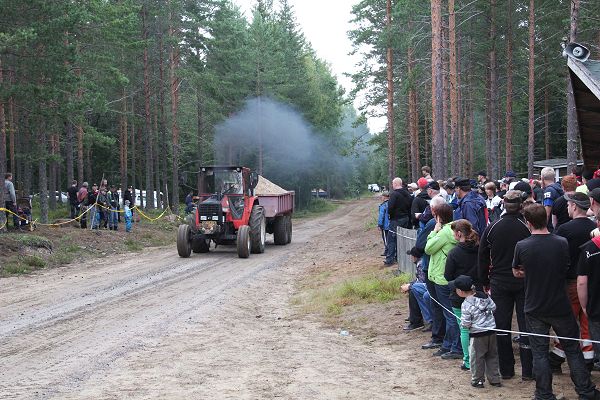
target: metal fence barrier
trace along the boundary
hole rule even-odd
[[[405,253],[410,250],[416,245],[417,230],[398,227],[396,236],[397,244],[397,253],[399,270],[404,273],[408,274],[414,278],[416,271],[416,266],[412,261],[410,256]]]

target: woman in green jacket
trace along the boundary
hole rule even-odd
[[[447,280],[444,278],[445,266],[448,253],[455,247],[457,243],[450,225],[453,217],[453,210],[450,205],[444,204],[435,209],[435,217],[437,222],[433,231],[429,234],[425,248],[425,253],[430,255],[428,274],[428,279],[435,284],[435,293],[429,294],[446,309],[443,311],[446,324],[446,331],[442,345],[442,347],[433,355],[440,356],[444,359],[463,359],[463,354],[460,339],[458,323],[455,316],[452,312],[452,304],[449,297],[450,293]]]

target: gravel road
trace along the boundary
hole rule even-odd
[[[178,258],[175,249],[154,250],[44,271],[38,274],[0,280],[0,398],[39,399],[194,398],[387,398],[391,393],[373,393],[373,381],[388,381],[390,391],[396,375],[390,365],[389,349],[370,351],[359,342],[324,329],[317,322],[296,318],[289,301],[294,291],[294,281],[302,274],[306,264],[298,261],[310,256],[310,249],[333,247],[352,229],[362,230],[373,203],[364,201],[342,206],[333,215],[296,224],[292,243],[287,246],[268,245],[265,253],[244,260],[237,257],[233,248],[222,248],[186,259]]]

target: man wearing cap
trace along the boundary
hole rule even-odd
[[[495,314],[497,329],[512,330],[513,310],[516,312],[519,331],[527,332],[524,311],[525,292],[523,280],[515,278],[512,272],[512,265],[514,250],[517,242],[530,236],[530,232],[521,214],[523,196],[522,192],[514,190],[506,193],[504,197],[504,206],[505,212],[499,219],[487,226],[480,240],[478,271],[478,277],[482,284],[490,287],[491,295],[497,307]],[[500,373],[504,379],[511,379],[515,374],[515,361],[510,334],[498,334],[497,338],[500,367]],[[521,335],[519,341],[519,349],[523,380],[533,380],[532,367],[532,356],[527,336]]]
[[[548,229],[551,233],[553,231],[554,227],[552,223],[552,210],[554,205],[556,201],[559,197],[563,196],[564,192],[562,187],[559,183],[555,182],[555,172],[553,168],[549,167],[544,167],[541,171],[542,186],[544,190],[542,203],[545,208],[548,218]]]
[[[477,184],[478,190],[480,194],[485,194],[485,185],[491,180],[487,179],[487,174],[485,170],[480,170],[482,171],[477,172]]]
[[[520,181],[514,186],[513,190],[517,190],[523,192],[521,193],[525,193],[527,197],[523,200],[524,204],[526,202],[531,203],[535,203],[535,199],[533,195],[533,191],[531,185],[528,183],[524,181]]]
[[[567,210],[571,221],[565,223],[559,226],[555,233],[556,235],[561,236],[567,239],[569,246],[570,265],[566,275],[567,283],[567,294],[571,303],[571,307],[580,327],[580,338],[589,341],[590,337],[587,318],[580,304],[577,292],[577,267],[581,251],[580,247],[589,241],[590,233],[597,225],[586,216],[590,203],[589,197],[582,193],[575,192],[570,194],[563,195],[567,202]],[[554,348],[550,354],[550,360],[552,368],[556,372],[561,369],[561,365],[565,359],[565,354],[559,342]],[[591,343],[581,342],[581,346],[584,358],[591,368],[594,357],[593,347]]]
[[[552,208],[552,223],[556,231],[559,227],[563,224],[571,220],[568,211],[568,206],[567,201],[565,197],[566,194],[574,194],[577,187],[577,178],[573,175],[568,175],[563,177],[561,182],[561,186],[563,189],[564,195],[558,198],[555,202]]]
[[[388,212],[390,223],[387,240],[388,246],[388,252],[384,265],[389,266],[394,264],[397,260],[397,254],[396,231],[398,227],[411,228],[410,213],[412,202],[412,198],[407,189],[403,188],[402,179],[398,177],[393,179],[392,184],[393,191],[390,193],[390,197],[388,203]]]
[[[409,323],[402,329],[405,331],[411,331],[424,328],[426,323],[429,327],[432,322],[430,308],[430,300],[425,283],[425,278],[422,266],[422,257],[424,252],[416,247],[413,247],[411,250],[407,251],[407,255],[410,255],[415,266],[415,281],[401,285],[401,291],[409,294]]]
[[[569,247],[567,239],[550,233],[547,228],[547,213],[542,205],[534,204],[527,207],[522,211],[532,235],[516,244],[513,262],[513,274],[518,278],[524,278],[525,288],[525,313],[529,332],[542,336],[530,335],[529,339],[534,359],[534,371],[536,383],[535,399],[555,399],[552,387],[552,373],[548,352],[550,327],[561,338],[579,338],[579,328],[575,318],[565,289],[567,272],[570,264]],[[571,380],[580,399],[599,399],[600,395],[590,378],[590,372],[586,366],[578,341],[565,339],[560,339],[569,365]]]
[[[471,183],[469,179],[457,178],[455,182],[457,189],[457,195],[459,199],[458,207],[455,211],[454,220],[457,220],[463,218],[468,220],[473,226],[473,227],[480,237],[487,225],[486,210],[486,204],[484,199],[477,193],[471,190],[472,188]]]

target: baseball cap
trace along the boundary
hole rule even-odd
[[[511,170],[508,170],[505,175],[505,177],[508,177],[515,178],[516,176],[515,172]]]
[[[588,193],[588,196],[593,199],[597,202],[600,202],[600,188],[595,188]]]
[[[481,170],[479,171],[478,171],[476,175],[481,176],[487,177],[487,174],[485,170]]]
[[[588,196],[583,193],[579,192],[576,192],[572,194],[564,194],[564,197],[567,201],[575,203],[577,206],[585,210],[589,209],[590,207],[590,201]]]
[[[418,185],[417,184],[413,182],[413,183],[408,184],[408,186],[409,188],[414,190],[418,189]]]
[[[587,181],[586,185],[588,189],[589,190],[591,191],[597,188],[600,188],[600,179],[596,178],[597,179],[591,179]]]
[[[519,181],[514,187],[514,188],[512,189],[517,190],[527,193],[529,195],[531,195],[532,191],[531,187],[528,183],[521,181]]]
[[[455,183],[456,187],[471,187],[471,183],[469,179],[463,178],[457,178],[456,180],[455,178]]]
[[[459,275],[455,280],[451,281],[448,282],[448,287],[449,287],[451,291],[455,291],[455,289],[459,289],[465,291],[469,291],[473,289],[473,280],[470,276],[464,275]]]
[[[422,177],[417,180],[417,185],[422,189],[426,188],[426,187],[428,183],[427,179],[423,177]]]
[[[422,250],[416,247],[412,247],[411,249],[407,251],[407,255],[411,255],[417,258],[420,258],[424,255],[423,250]]]
[[[429,189],[436,190],[434,191],[439,191],[440,189],[440,185],[435,181],[430,181],[426,188]]]

